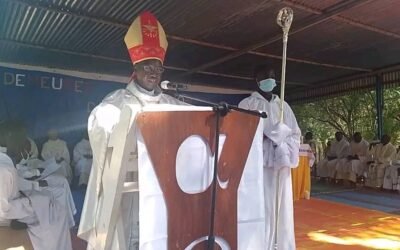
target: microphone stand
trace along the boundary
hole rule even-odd
[[[216,103],[201,99],[181,94],[178,89],[176,89],[174,94],[164,91],[163,93],[170,95],[178,99],[183,98],[183,99],[187,99],[205,104],[213,108],[214,112],[217,106],[224,106],[223,110],[226,111],[226,114],[222,116],[226,116],[225,115],[232,110],[233,110],[251,115],[257,116],[261,118],[267,118],[267,114],[268,113],[254,110],[245,110],[247,109],[240,108],[234,105],[231,105],[225,102]],[[221,109],[221,107],[218,108]]]
[[[215,234],[214,230],[215,222],[216,193],[217,187],[218,162],[219,150],[220,123],[220,118],[226,116],[232,110],[260,117],[261,118],[267,118],[267,113],[265,112],[256,111],[243,109],[225,102],[216,103],[197,98],[192,97],[185,95],[179,93],[178,88],[173,95],[176,99],[184,98],[206,104],[212,107],[216,115],[215,140],[214,167],[212,183],[212,195],[210,217],[210,224],[209,233],[207,241],[207,250],[214,250],[215,240]]]

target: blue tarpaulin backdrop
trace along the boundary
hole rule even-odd
[[[56,128],[59,132],[62,139],[66,140],[71,149],[81,138],[82,132],[86,129],[87,119],[91,111],[106,95],[114,90],[127,86],[121,83],[98,80],[87,79],[65,75],[38,71],[17,69],[4,67],[0,67],[0,121],[7,119],[18,119],[24,122],[28,130],[30,137],[34,139],[40,148],[43,142],[46,140],[47,132],[50,128]],[[246,95],[232,95],[200,93],[189,92],[185,94],[198,98],[206,99],[213,102],[225,101],[231,104],[237,105]]]

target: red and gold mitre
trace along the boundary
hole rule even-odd
[[[168,44],[165,33],[163,28],[154,15],[149,12],[145,12],[136,18],[129,28],[124,40],[129,52],[133,64],[136,64],[145,60],[152,59],[157,59],[163,64]]]

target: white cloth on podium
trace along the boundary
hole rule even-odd
[[[238,250],[265,249],[265,213],[264,206],[263,167],[263,148],[262,150],[263,127],[262,122],[260,122],[246,163],[238,191]],[[161,249],[159,250],[167,249],[167,214],[165,201],[156,175],[142,138],[139,135],[138,144],[139,176],[140,194],[140,206],[139,221],[143,222],[140,227],[140,250]],[[192,138],[185,141],[183,146],[178,150],[177,165],[177,177],[179,185],[185,187],[185,191],[189,193],[196,193],[203,190],[210,184],[212,177],[213,161],[213,157],[209,156],[204,143]],[[188,161],[191,166],[191,171],[186,173],[178,170],[185,169],[179,164],[188,165]],[[224,138],[221,135],[220,144],[220,153],[223,147]],[[189,109],[196,110],[195,106]],[[210,218],[204,218],[205,221]]]

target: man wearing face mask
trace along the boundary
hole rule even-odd
[[[144,12],[134,20],[125,37],[125,42],[134,66],[134,73],[131,80],[125,89],[121,89],[111,93],[93,110],[89,118],[88,125],[89,138],[93,153],[93,163],[87,189],[78,235],[81,238],[88,241],[88,249],[94,249],[97,235],[95,229],[99,211],[102,207],[103,197],[101,190],[103,170],[106,162],[105,156],[109,139],[112,132],[116,125],[120,120],[120,113],[125,106],[137,107],[137,112],[146,105],[153,104],[181,104],[178,100],[170,96],[163,94],[159,86],[162,74],[164,70],[163,65],[167,47],[167,42],[165,33],[161,25],[155,17],[150,12]],[[121,211],[120,215],[124,223],[124,230],[126,242],[126,249],[138,249],[139,229],[138,213],[139,207],[139,202],[138,193],[124,193],[122,196]],[[136,181],[137,177],[131,172],[127,174],[127,181]],[[137,157],[133,161],[137,161]]]
[[[264,111],[268,113],[268,118],[264,119],[264,192],[266,219],[266,250],[274,249],[274,243],[276,243],[277,249],[288,250],[296,249],[295,244],[293,214],[293,203],[291,173],[291,168],[298,166],[300,141],[301,132],[299,128],[295,117],[289,105],[285,102],[284,105],[284,114],[283,125],[280,121],[280,108],[281,102],[279,97],[271,92],[276,86],[275,74],[273,70],[265,66],[260,66],[255,69],[254,75],[256,81],[255,90],[251,96],[241,101],[239,107],[246,109]]]

